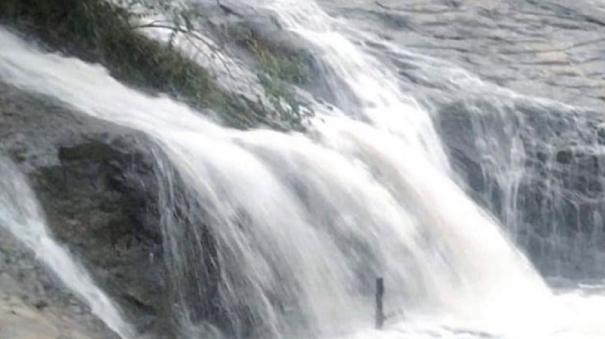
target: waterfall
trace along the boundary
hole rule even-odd
[[[413,338],[457,334],[456,329],[468,329],[467,337],[500,336],[508,338],[569,338],[570,321],[563,321],[572,309],[581,323],[580,338],[595,338],[604,332],[590,316],[603,302],[592,298],[578,312],[582,299],[555,297],[528,260],[513,245],[494,217],[473,201],[454,181],[452,171],[431,116],[409,95],[400,90],[395,75],[376,58],[362,50],[340,31],[352,28],[327,16],[313,1],[277,1],[258,4],[274,11],[283,25],[315,45],[332,74],[344,82],[355,98],[354,102],[338,102],[341,111],[317,114],[306,133],[287,133],[261,129],[246,131],[225,128],[190,108],[167,97],[152,97],[117,82],[100,66],[88,64],[76,59],[43,52],[0,28],[0,79],[19,88],[54,98],[86,114],[146,133],[159,149],[157,159],[160,168],[162,232],[171,288],[175,299],[174,312],[186,338],[207,337],[220,333],[217,323],[230,330],[229,337],[370,337]],[[377,275],[386,278],[389,308],[405,310],[406,319],[396,319],[391,331],[371,332],[373,283]]]
[[[40,260],[58,276],[60,280],[89,306],[94,314],[123,339],[133,338],[134,333],[128,324],[124,322],[118,309],[104,292],[99,288],[88,274],[85,269],[75,262],[71,255],[52,238],[46,226],[44,217],[33,193],[23,176],[8,159],[0,156],[0,226],[8,230],[20,241],[33,251]]]

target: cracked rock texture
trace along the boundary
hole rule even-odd
[[[598,0],[504,0],[419,0],[401,1],[397,0],[357,1],[320,1],[333,15],[352,20],[357,26],[407,49],[453,62],[473,72],[484,79],[522,93],[553,99],[567,104],[600,108],[605,104],[605,2]]]

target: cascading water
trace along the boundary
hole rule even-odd
[[[125,339],[133,338],[134,333],[128,324],[124,322],[118,309],[108,297],[94,282],[85,270],[76,263],[67,251],[54,241],[46,228],[45,219],[31,190],[23,177],[7,158],[0,157],[0,227],[6,228],[29,248],[61,279],[64,284],[86,302],[96,316],[106,323],[108,327]]]
[[[221,328],[231,337],[308,337],[415,338],[428,337],[476,338],[489,336],[509,338],[597,338],[605,335],[605,328],[598,323],[595,310],[605,304],[600,297],[554,296],[527,260],[512,245],[493,218],[476,204],[454,183],[446,154],[428,113],[421,109],[414,99],[399,90],[395,75],[339,32],[347,26],[329,17],[313,2],[281,1],[258,3],[275,12],[284,25],[315,45],[322,53],[322,60],[335,76],[346,83],[356,102],[338,102],[345,112],[352,107],[351,114],[321,113],[304,134],[260,130],[242,131],[223,128],[185,106],[166,98],[153,98],[124,86],[110,77],[103,68],[37,50],[6,31],[0,29],[0,79],[19,88],[56,98],[84,113],[147,133],[159,149],[162,231],[171,288],[175,297],[174,318],[180,323],[183,338],[218,336]],[[387,332],[370,331],[374,277],[384,276],[388,287],[388,307],[405,310],[406,319],[397,319]]]
[[[571,107],[552,102],[510,95],[502,92],[482,90],[467,96],[463,110],[453,104],[448,106],[458,118],[444,124],[445,133],[452,136],[452,129],[466,128],[470,131],[457,146],[469,140],[468,146],[459,147],[463,154],[475,153],[480,170],[470,181],[486,203],[511,230],[518,244],[524,247],[545,274],[569,278],[592,278],[602,276],[603,270],[602,264],[603,254],[599,247],[604,238],[601,211],[604,203],[602,193],[602,169],[598,162],[605,150],[600,136],[599,114],[586,109]]]

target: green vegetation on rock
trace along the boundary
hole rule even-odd
[[[241,127],[250,127],[252,119],[244,116],[249,109],[233,99],[219,87],[208,71],[183,55],[172,46],[158,42],[144,35],[132,23],[136,21],[135,15],[122,8],[103,0],[1,0],[0,5],[0,21],[37,37],[51,49],[76,56],[90,62],[100,62],[118,79],[137,87],[157,92],[163,92],[182,99],[192,106],[199,108],[210,108],[222,114],[227,123]]]
[[[273,77],[280,80],[297,85],[303,85],[309,83],[309,70],[304,56],[300,55],[293,55],[281,54],[273,49],[263,45],[262,43],[257,40],[250,40],[249,43],[251,49],[258,58],[264,72]]]
[[[257,74],[260,83],[263,87],[266,96],[280,116],[280,120],[287,121],[291,125],[300,127],[305,115],[305,105],[300,102],[293,90],[294,86],[305,86],[311,82],[311,72],[309,64],[309,56],[301,51],[292,51],[276,45],[244,25],[230,25],[224,33],[227,39],[231,39],[248,51],[257,62],[259,70]]]

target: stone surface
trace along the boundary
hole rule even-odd
[[[602,1],[588,0],[571,1],[561,0],[413,0],[409,1],[389,0],[361,0],[353,1],[319,1],[335,16],[345,18],[364,30],[407,50],[450,61],[477,74],[483,79],[522,93],[553,99],[575,105],[599,108],[605,103],[605,6]]]
[[[87,268],[100,286],[124,308],[129,321],[133,322],[141,332],[163,333],[170,325],[170,318],[163,313],[165,292],[162,277],[163,265],[157,213],[153,203],[157,201],[156,179],[151,166],[153,162],[145,138],[134,132],[72,112],[60,104],[0,84],[0,152],[7,154],[27,176],[47,216],[49,227],[59,242],[66,245]],[[8,261],[14,261],[19,248],[2,246]],[[21,263],[15,263],[11,276],[29,275]],[[43,303],[53,305],[51,293],[40,297]],[[48,283],[56,290],[62,290],[61,284],[55,280]],[[31,284],[41,284],[36,277],[31,277]],[[26,298],[29,284],[25,284],[23,293]],[[0,281],[0,291],[7,287]]]
[[[162,176],[169,172],[174,183],[172,194],[182,194],[180,180],[171,170],[159,147],[152,140],[138,132],[87,116],[69,109],[66,105],[0,83],[0,154],[7,154],[27,176],[47,218],[48,226],[59,243],[67,247],[76,259],[87,268],[94,280],[122,309],[126,321],[134,325],[140,335],[146,338],[175,338],[179,332],[179,302],[186,302],[195,313],[193,319],[201,324],[210,323],[219,327],[229,327],[215,301],[217,294],[216,277],[217,271],[209,271],[202,282],[197,280],[172,284],[170,277],[171,271],[166,269],[162,220],[159,203],[165,182]],[[72,296],[68,299],[62,296],[63,287],[56,279],[47,283],[51,291],[35,299],[36,303],[55,305],[49,315],[62,314],[66,304],[76,304],[83,308],[73,319],[90,321],[102,327],[84,306]],[[11,277],[26,275],[29,279],[20,292],[21,300],[27,300],[30,290],[45,281],[27,272],[29,266],[38,264],[15,262],[15,256],[28,252],[16,243],[9,246],[0,242],[0,249],[12,267]],[[213,261],[212,238],[204,232],[203,244],[193,244],[187,262]],[[191,224],[204,225],[203,214],[184,221],[178,214],[182,206],[176,205],[174,211],[177,215],[162,215],[188,230]],[[0,280],[0,291],[9,287],[11,280]],[[22,318],[11,321],[11,327],[18,327]],[[111,334],[105,329],[101,338],[113,338]],[[178,299],[183,294],[186,300]]]
[[[7,339],[55,339],[59,338],[80,339],[117,339],[98,319],[91,314],[89,309],[67,290],[63,288],[61,282],[57,278],[38,262],[37,258],[28,250],[24,249],[22,244],[4,229],[0,229],[0,338]]]

